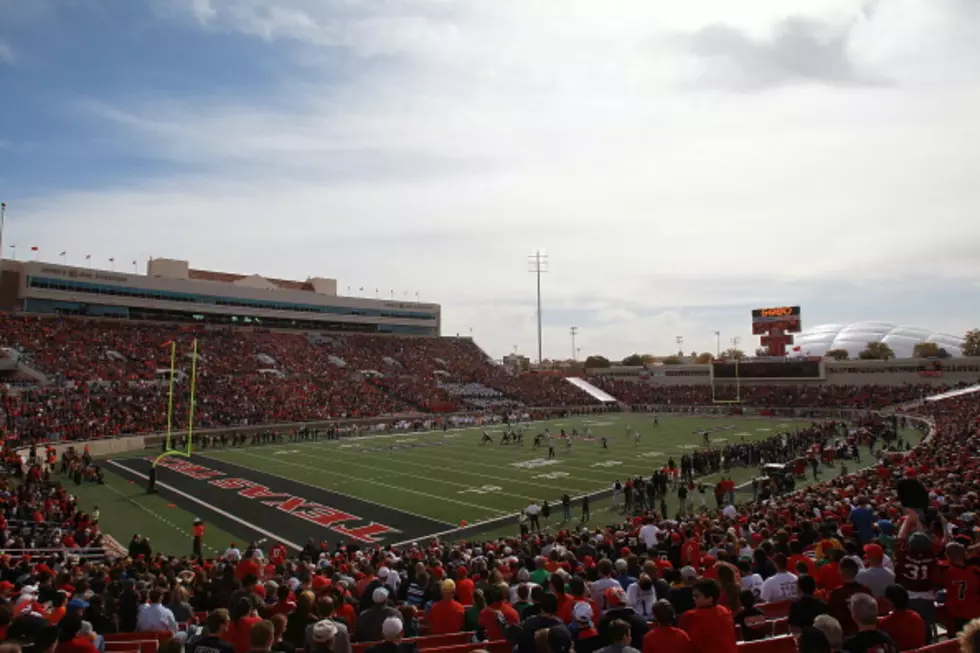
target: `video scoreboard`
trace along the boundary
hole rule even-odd
[[[785,306],[779,307],[756,309],[752,311],[752,329],[753,335],[768,335],[772,330],[777,329],[784,333],[798,333],[802,330],[800,306]]]

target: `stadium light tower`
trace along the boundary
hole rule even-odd
[[[571,326],[570,330],[572,349],[572,361],[575,362],[577,361],[576,354],[577,350],[576,348],[575,341],[578,330],[578,326]]]
[[[684,337],[679,335],[674,338],[678,346],[678,355],[683,358],[683,347]]]
[[[713,332],[716,336],[716,357],[720,358],[720,331],[716,330]]]
[[[733,351],[737,349],[741,339],[739,336],[735,336],[731,338],[732,347]]]
[[[542,315],[541,288],[541,274],[548,272],[548,256],[537,249],[536,252],[528,257],[529,271],[536,275],[537,299],[537,329],[538,351],[538,364],[541,365],[543,361]]]
[[[0,260],[2,260],[3,244],[3,235],[5,223],[5,216],[7,205],[5,201],[0,204]]]

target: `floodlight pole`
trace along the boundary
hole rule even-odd
[[[541,289],[541,274],[547,272],[547,255],[542,254],[540,250],[536,250],[535,253],[529,256],[530,271],[536,275],[537,327],[538,355],[538,361],[539,367],[543,362],[542,312]]]
[[[570,330],[572,349],[572,361],[576,362],[576,351],[575,341],[578,330],[578,326],[571,326]]]
[[[7,205],[5,201],[0,204],[0,261],[3,257],[3,235],[5,224],[5,216]]]
[[[716,330],[715,329],[714,333],[716,336],[716,357],[720,359],[720,331]]]
[[[683,358],[683,346],[684,336],[675,336],[675,340],[678,346],[678,355]]]

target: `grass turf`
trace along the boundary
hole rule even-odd
[[[482,427],[440,432],[374,436],[336,441],[288,443],[200,452],[210,457],[454,524],[464,520],[470,525],[515,513],[533,501],[549,500],[553,506],[564,492],[573,497],[610,488],[614,481],[637,475],[647,476],[673,456],[678,463],[682,454],[701,447],[700,430],[730,428],[713,432],[711,442],[720,445],[743,438],[754,441],[805,425],[805,421],[732,417],[659,416],[660,426],[655,428],[650,414],[617,414],[568,418],[532,424],[526,431],[524,447],[498,444],[503,427],[487,427],[496,444],[480,445]],[[142,487],[107,471],[107,487],[87,486],[74,490],[87,510],[93,503],[101,506],[103,528],[125,545],[134,531],[149,535],[157,550],[178,555],[189,551],[192,515],[178,508],[170,508],[164,498],[145,495]],[[597,441],[576,440],[570,453],[560,441],[555,442],[557,461],[547,461],[547,447],[532,449],[533,436],[547,426],[554,436],[562,428],[582,432],[589,427]],[[240,533],[226,533],[210,527],[206,539],[213,552],[224,549],[229,541],[247,539]],[[592,502],[592,521],[600,525],[612,520],[610,500]],[[480,536],[515,534],[516,526],[490,525]],[[756,470],[737,468],[730,473],[738,484],[751,479]],[[627,424],[642,433],[639,447],[626,432]],[[552,526],[561,518],[560,506],[552,512]],[[598,437],[607,436],[609,449],[602,449]],[[676,503],[671,496],[667,504],[673,512]],[[579,504],[575,501],[574,514],[577,520]],[[704,477],[711,483],[719,475]],[[714,497],[708,492],[709,507]]]

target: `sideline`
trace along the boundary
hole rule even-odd
[[[302,551],[303,547],[283,538],[278,535],[266,530],[235,515],[210,504],[194,496],[177,489],[165,483],[157,481],[156,485],[200,505],[204,508],[242,525],[273,540],[278,541],[298,551]],[[148,481],[148,476],[132,469],[113,460],[109,460],[109,464],[125,472],[136,476]]]

